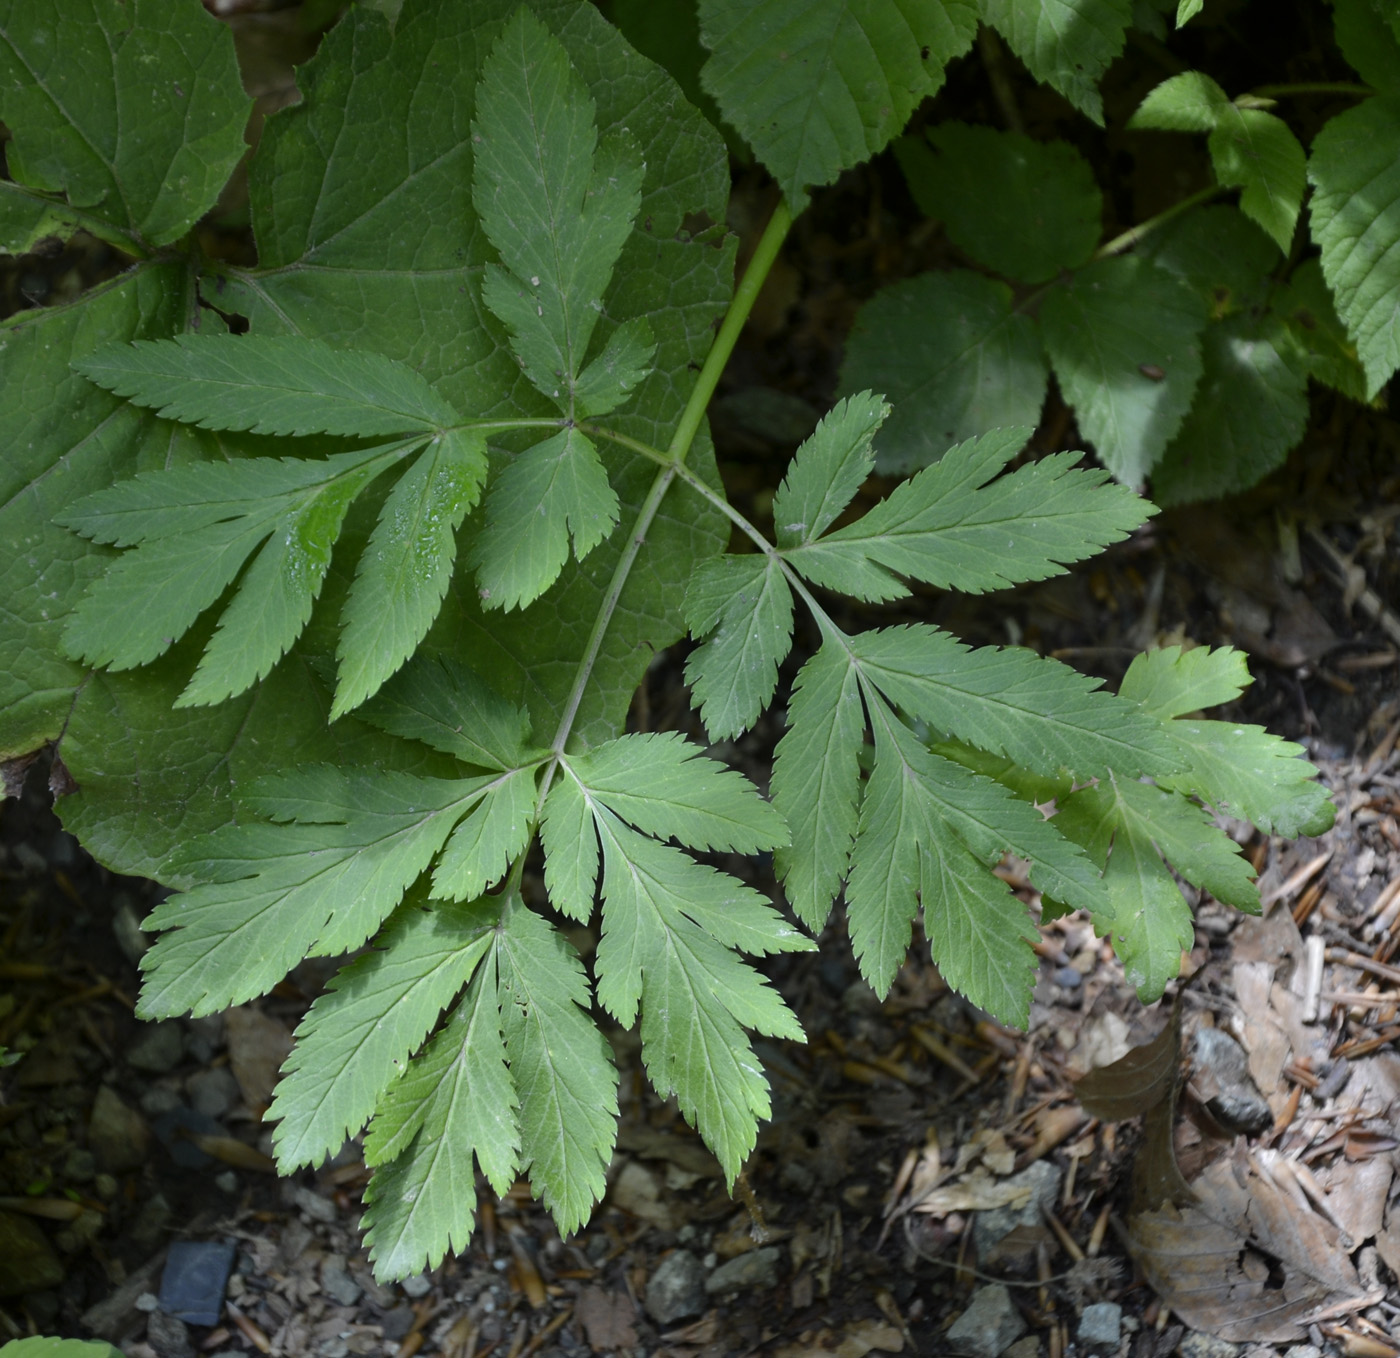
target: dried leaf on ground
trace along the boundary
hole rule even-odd
[[[230,1065],[244,1099],[251,1110],[260,1111],[270,1104],[281,1066],[292,1049],[292,1037],[286,1026],[278,1020],[247,1006],[240,1006],[227,1010],[225,1020]]]

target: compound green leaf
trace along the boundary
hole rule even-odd
[[[697,1127],[732,1182],[755,1145],[758,1119],[771,1114],[766,1082],[743,1028],[801,1041],[801,1028],[777,993],[695,919],[695,913],[721,919],[732,912],[746,915],[763,930],[764,952],[808,947],[808,941],[789,927],[750,888],[630,829],[605,810],[596,818],[603,849],[603,932],[598,951],[599,1001],[624,1024],[632,1024],[641,1003],[643,1058],[654,1087],[665,1096],[675,1092],[681,1112]]]
[[[1281,464],[1303,435],[1308,420],[1307,367],[1282,319],[1276,315],[1239,314],[1209,327],[1203,339],[1204,372],[1195,403],[1152,475],[1153,495],[1163,506],[1221,496],[1249,488]]]
[[[1206,310],[1198,296],[1178,279],[1142,258],[1106,258],[1084,268],[1047,296],[1040,315],[1045,344],[1066,399],[1074,405],[1078,424],[1105,465],[1125,484],[1137,488],[1179,430],[1191,404],[1202,372],[1200,335],[1206,323]]]
[[[609,413],[629,400],[634,388],[649,375],[656,346],[650,326],[645,317],[637,317],[618,327],[608,339],[601,353],[589,363],[574,384],[574,406],[580,415],[593,416]]]
[[[536,805],[536,768],[529,767],[508,772],[486,786],[481,802],[457,825],[443,850],[432,878],[432,896],[436,899],[473,900],[489,886],[504,876],[515,858],[525,850],[531,836]]]
[[[83,499],[59,520],[87,535],[141,544],[118,558],[80,601],[64,633],[64,645],[74,657],[121,670],[144,664],[168,649],[225,590],[260,543],[267,542],[245,575],[180,703],[187,706],[214,703],[244,690],[266,674],[302,632],[329,568],[332,548],[350,503],[373,478],[410,449],[395,445],[315,460],[253,458],[226,464],[200,464],[147,475]]]
[[[559,40],[523,5],[509,20],[483,65],[473,126],[475,167],[472,199],[486,233],[506,267],[487,266],[483,299],[510,331],[513,350],[533,384],[571,418],[577,413],[574,388],[601,313],[600,302],[641,205],[642,163],[637,147],[621,137],[599,146],[594,102]],[[645,364],[638,342],[623,340],[629,372]],[[634,371],[627,384],[634,385],[641,373]]]
[[[1169,728],[1187,772],[1163,778],[1162,785],[1200,797],[1217,810],[1230,816],[1252,820],[1262,832],[1288,836],[1321,834],[1331,827],[1336,811],[1302,747],[1273,735],[1258,726],[1216,721],[1174,721]]]
[[[338,681],[330,719],[336,719],[374,693],[414,653],[435,619],[449,584],[456,556],[456,530],[479,497],[486,470],[485,438],[473,430],[455,430],[439,436],[418,456],[387,497],[363,554],[342,615]]]
[[[843,391],[883,390],[894,409],[883,430],[876,462],[883,473],[908,472],[936,461],[951,445],[998,428],[1037,425],[1049,376],[1033,320],[1013,310],[1013,294],[1005,284],[967,271],[930,272],[886,288],[861,308],[850,336],[840,382]]]
[[[520,1100],[521,1166],[529,1172],[532,1188],[550,1210],[561,1234],[569,1234],[585,1221],[606,1187],[605,1173],[616,1137],[617,1075],[606,1040],[587,1011],[588,989],[578,957],[560,933],[513,896],[504,907],[497,947],[503,1028],[510,1072]]]
[[[427,910],[412,896],[390,918],[373,949],[338,972],[298,1026],[296,1044],[286,1062],[268,1118],[279,1122],[274,1137],[282,1172],[322,1162],[364,1127],[382,1096],[475,969],[491,943],[491,920],[477,907],[442,905]]]
[[[366,1240],[380,1277],[400,1279],[437,1266],[447,1252],[464,1253],[471,1235],[476,1198],[473,1155],[497,1193],[508,1191],[519,1155],[518,1098],[506,1066],[494,956],[488,955],[447,1025],[388,1090],[366,1142],[366,1161],[377,1166],[365,1194]]]
[[[791,650],[793,627],[793,596],[776,555],[726,556],[700,565],[687,591],[687,619],[692,635],[702,643],[687,658],[685,675],[712,741],[732,739],[750,727],[771,701],[778,682],[778,667]]]
[[[430,432],[459,423],[460,417],[415,370],[375,352],[347,352],[307,338],[185,334],[170,340],[133,342],[109,347],[74,364],[84,376],[121,396],[157,410],[163,417],[207,428],[280,435],[331,434],[360,437]]]
[[[645,834],[676,841],[693,848],[751,853],[779,846],[788,838],[781,818],[742,774],[706,756],[701,748],[674,732],[629,734],[565,760],[569,773],[579,782],[590,802],[597,802]]]
[[[922,901],[932,954],[946,980],[973,1002],[1007,1022],[1024,1023],[1029,1004],[1030,974],[1036,963],[1029,945],[1035,937],[1026,909],[963,842],[943,815],[939,799],[931,795],[923,773],[938,762],[882,704],[874,719],[875,763],[862,804],[846,895],[850,935],[865,978],[878,994],[886,993],[910,946],[913,919]]]
[[[1400,97],[1376,97],[1331,119],[1315,137],[1307,173],[1315,189],[1310,208],[1313,239],[1320,248],[1322,271],[1367,376],[1367,397],[1371,399],[1400,363],[1400,271],[1392,263],[1400,243],[1400,161],[1392,152],[1400,140]]]
[[[466,763],[503,771],[520,765],[531,729],[527,712],[507,702],[477,674],[450,657],[419,657],[405,665],[357,714],[382,729],[406,739],[421,741]]]
[[[942,733],[1011,758],[1033,771],[1054,775],[1064,766],[1082,776],[1102,776],[1110,769],[1151,773],[1173,771],[1176,760],[1160,725],[1120,698],[1096,691],[1100,682],[1023,649],[969,648],[932,626],[916,625],[869,631],[847,641],[862,678],[897,706]]]
[[[771,784],[772,802],[787,822],[792,846],[775,851],[775,869],[795,913],[814,933],[823,926],[845,874],[857,826],[860,779],[859,757],[866,725],[857,672],[850,656],[837,640],[828,638],[798,673],[788,709],[788,729],[777,746]]]
[[[1128,122],[1129,129],[1193,132],[1212,132],[1219,124],[1232,104],[1224,90],[1210,77],[1198,71],[1186,71],[1163,82],[1150,92]]]
[[[483,603],[491,609],[525,608],[554,583],[568,558],[571,537],[575,557],[580,561],[610,534],[620,518],[619,500],[592,442],[573,426],[526,450],[506,466],[493,483],[487,497],[487,523],[477,537],[472,552]]]
[[[917,203],[927,214],[942,219],[949,238],[976,261],[1005,276],[1026,283],[1046,283],[1063,270],[1077,268],[1089,261],[1100,238],[1103,201],[1088,163],[1075,148],[1064,142],[1038,142],[1022,134],[950,121],[928,129],[927,136],[936,154],[916,162],[924,170],[910,181]]]
[[[212,206],[246,150],[243,133],[251,107],[240,80],[231,31],[192,0],[86,0],[82,4],[34,5],[22,0],[6,0],[0,7],[0,114],[12,135],[5,149],[9,177],[28,189],[64,195],[71,206],[88,209],[119,231],[158,247],[179,240]]]
[[[1139,527],[1149,507],[1125,487],[1103,484],[1109,479],[1103,470],[1075,470],[1078,453],[1053,454],[994,480],[1030,437],[1030,428],[997,431],[950,449],[938,463],[916,474],[858,520],[816,542],[784,553],[785,560],[814,582],[871,600],[882,600],[908,593],[895,577],[904,577],[944,588],[981,592],[1062,573],[1063,564],[1090,556]]]
[[[441,847],[453,825],[477,798],[486,779],[447,781],[321,765],[266,780],[248,800],[255,812],[299,823],[272,825],[257,820],[221,829],[188,845],[171,860],[169,872],[195,872],[202,885],[159,904],[146,922],[152,930],[170,930],[145,954],[141,1012],[151,1016],[211,1013],[268,991],[308,954],[334,956],[363,944],[378,928]]]
[[[832,183],[841,171],[870,158],[900,131],[919,102],[940,88],[945,64],[971,47],[978,18],[977,6],[965,0],[737,0],[699,0],[701,36],[712,55],[701,71],[701,82],[778,181],[791,205],[799,206],[807,187]]]
[[[892,411],[882,399],[865,390],[840,402],[821,420],[816,430],[799,447],[773,500],[773,513],[778,545],[786,549],[812,542],[825,533],[851,501],[875,466],[871,440]]]
[[[1302,354],[1310,376],[1356,401],[1363,402],[1368,398],[1366,374],[1359,361],[1356,348],[1337,314],[1335,304],[1323,276],[1320,259],[1312,258],[1303,262],[1291,275],[1288,282],[1274,297],[1274,310],[1283,319],[1295,348]]]
[[[1209,136],[1208,145],[1217,179],[1222,186],[1241,188],[1240,209],[1262,227],[1285,254],[1289,252],[1306,185],[1306,156],[1302,146],[1283,120],[1261,109],[1240,108],[1230,103]]]
[[[1245,654],[1230,647],[1198,646],[1185,650],[1175,645],[1141,653],[1133,659],[1120,686],[1119,696],[1138,703],[1152,716],[1168,720],[1235,700],[1251,682]]]
[[[983,0],[981,18],[999,31],[1032,74],[1055,89],[1099,125],[1103,124],[1102,101],[1096,86],[1112,61],[1121,53],[1132,16],[1131,0]]]

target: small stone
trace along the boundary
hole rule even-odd
[[[96,1157],[89,1151],[74,1147],[67,1153],[61,1173],[64,1179],[72,1183],[87,1183],[92,1181],[96,1174]]]
[[[417,1318],[413,1308],[406,1305],[400,1305],[386,1312],[382,1317],[380,1323],[383,1338],[390,1343],[398,1343],[412,1330]]]
[[[7,1212],[0,1212],[0,1297],[18,1296],[58,1286],[64,1279],[64,1269],[43,1231],[30,1218]]]
[[[1088,1345],[1105,1345],[1117,1347],[1121,1332],[1122,1310],[1119,1305],[1109,1302],[1087,1305],[1082,1314],[1078,1329],[1079,1342]]]
[[[181,1320],[157,1310],[148,1319],[146,1337],[148,1342],[155,1351],[158,1358],[194,1358],[194,1350],[187,1327]]]
[[[1030,1190],[1030,1197],[1022,1207],[1005,1206],[977,1213],[974,1222],[974,1244],[979,1257],[985,1258],[994,1246],[1019,1226],[1038,1226],[1042,1224],[1042,1207],[1052,1206],[1058,1195],[1062,1180],[1062,1171],[1049,1161],[1039,1160],[1005,1181],[1007,1186],[1027,1186]]]
[[[421,1274],[401,1280],[400,1285],[405,1294],[413,1299],[420,1299],[425,1296],[432,1290],[433,1282],[429,1274]]]
[[[153,1293],[148,1291],[140,1294],[133,1304],[137,1311],[147,1314],[155,1312],[159,1307],[158,1297]]]
[[[230,1195],[236,1194],[239,1189],[239,1182],[236,1174],[232,1169],[218,1174],[214,1180],[216,1186],[223,1192]]]
[[[970,1358],[997,1358],[1026,1331],[1026,1323],[1012,1301],[1008,1288],[998,1284],[980,1287],[974,1292],[967,1308],[947,1332],[946,1337],[955,1351]]]
[[[136,908],[131,898],[123,893],[113,918],[112,927],[116,941],[123,955],[134,965],[139,963],[150,945],[150,939],[140,928],[141,915]]]
[[[115,1177],[108,1173],[98,1173],[94,1180],[94,1190],[99,1198],[104,1201],[112,1201],[119,1191],[120,1186]]]
[[[198,1072],[190,1077],[186,1084],[190,1106],[202,1115],[216,1119],[223,1117],[235,1104],[240,1094],[237,1083],[230,1070],[226,1066]]]
[[[1236,1358],[1241,1350],[1238,1344],[1220,1339],[1200,1332],[1187,1331],[1178,1343],[1177,1354],[1182,1358]]]
[[[126,1058],[129,1064],[144,1072],[159,1075],[169,1073],[179,1062],[183,1054],[183,1032],[178,1020],[166,1020],[152,1024],[142,1024],[136,1037],[126,1048]]]
[[[1323,1358],[1322,1351],[1312,1344],[1300,1344],[1291,1347],[1285,1351],[1284,1358]]]
[[[679,1249],[668,1254],[654,1270],[647,1284],[644,1301],[645,1308],[657,1325],[668,1326],[679,1320],[704,1313],[706,1305],[706,1286],[705,1271],[699,1259],[688,1250]]]
[[[1038,1336],[1031,1334],[1021,1338],[1004,1351],[1002,1358],[1041,1358],[1041,1348]]]
[[[362,1294],[362,1290],[349,1275],[345,1259],[341,1255],[329,1254],[322,1260],[320,1280],[323,1291],[339,1305],[347,1307],[354,1306]]]
[[[167,1230],[172,1213],[168,1200],[161,1193],[155,1193],[144,1203],[130,1227],[129,1238],[140,1250],[147,1250],[155,1247]]]
[[[161,1086],[154,1086],[141,1094],[139,1101],[140,1109],[149,1117],[157,1119],[183,1106],[181,1095],[177,1090]]]
[[[299,1209],[312,1219],[328,1225],[336,1220],[336,1208],[333,1202],[305,1186],[295,1185],[290,1188],[289,1196],[293,1205]]]
[[[110,1087],[103,1086],[98,1089],[91,1111],[88,1129],[88,1143],[98,1165],[109,1174],[120,1174],[136,1169],[145,1161],[150,1145],[150,1133],[141,1115],[126,1105]]]
[[[778,1281],[778,1266],[781,1256],[781,1249],[771,1246],[744,1253],[728,1261],[715,1270],[705,1282],[706,1293],[716,1295],[744,1290],[765,1290],[776,1286]]]

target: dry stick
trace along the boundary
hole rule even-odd
[[[1355,601],[1367,615],[1383,629],[1392,641],[1400,646],[1400,619],[1384,602],[1369,584],[1365,584],[1356,596]],[[1304,530],[1311,541],[1323,552],[1345,591],[1352,585],[1354,571],[1364,582],[1365,572],[1346,558],[1326,535],[1310,525]]]

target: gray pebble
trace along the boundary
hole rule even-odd
[[[1117,1347],[1121,1333],[1122,1308],[1118,1305],[1109,1301],[1086,1306],[1082,1314],[1078,1329],[1078,1338],[1081,1343],[1095,1346],[1102,1345]]]
[[[300,1185],[293,1185],[287,1194],[293,1205],[312,1219],[327,1224],[334,1222],[336,1218],[336,1208],[333,1202],[310,1189]]]
[[[178,1091],[162,1086],[155,1086],[142,1093],[139,1100],[141,1109],[147,1116],[156,1119],[183,1106],[182,1097]]]
[[[146,1337],[148,1342],[155,1351],[158,1358],[194,1358],[194,1351],[186,1324],[174,1317],[156,1310],[148,1319]]]
[[[1234,1358],[1242,1351],[1239,1345],[1200,1332],[1188,1331],[1183,1336],[1178,1345],[1177,1352],[1182,1358]]]
[[[341,1306],[349,1307],[355,1305],[362,1294],[362,1290],[349,1275],[345,1260],[342,1256],[331,1254],[326,1256],[321,1265],[321,1285],[324,1292]]]
[[[1030,1197],[1022,1208],[1005,1206],[977,1213],[974,1222],[974,1243],[979,1257],[985,1258],[992,1248],[1018,1226],[1036,1226],[1042,1223],[1042,1209],[1053,1206],[1062,1184],[1062,1171],[1049,1161],[1039,1160],[1004,1181],[1007,1187],[1026,1185],[1030,1190]]]
[[[230,1195],[237,1194],[239,1187],[238,1177],[234,1171],[228,1170],[217,1175],[214,1181],[216,1186],[223,1192]]]
[[[979,1287],[974,1293],[968,1307],[948,1331],[946,1337],[956,1352],[971,1358],[997,1358],[1026,1331],[1026,1323],[1012,1301],[1007,1288],[998,1284]]]
[[[186,1086],[191,1107],[205,1116],[216,1119],[223,1117],[239,1099],[240,1093],[236,1080],[227,1066],[200,1071],[190,1077]]]
[[[705,1271],[699,1259],[688,1250],[678,1249],[666,1256],[653,1272],[647,1284],[644,1301],[645,1308],[658,1325],[667,1326],[681,1319],[701,1314],[706,1306]]]
[[[705,1282],[705,1290],[712,1295],[716,1295],[744,1290],[765,1290],[776,1286],[778,1281],[778,1266],[782,1252],[776,1245],[750,1251],[733,1258],[716,1269]]]
[[[142,1071],[156,1075],[168,1073],[180,1062],[183,1054],[183,1030],[177,1020],[166,1020],[157,1023],[141,1025],[136,1036],[126,1049],[126,1058],[129,1064]]]
[[[91,1112],[88,1129],[88,1143],[97,1163],[106,1172],[118,1175],[137,1168],[145,1161],[150,1145],[150,1132],[140,1114],[127,1106],[113,1090],[103,1085],[98,1089]]]
[[[428,1294],[433,1285],[431,1277],[425,1273],[401,1280],[400,1286],[407,1296],[414,1299],[420,1299]]]

